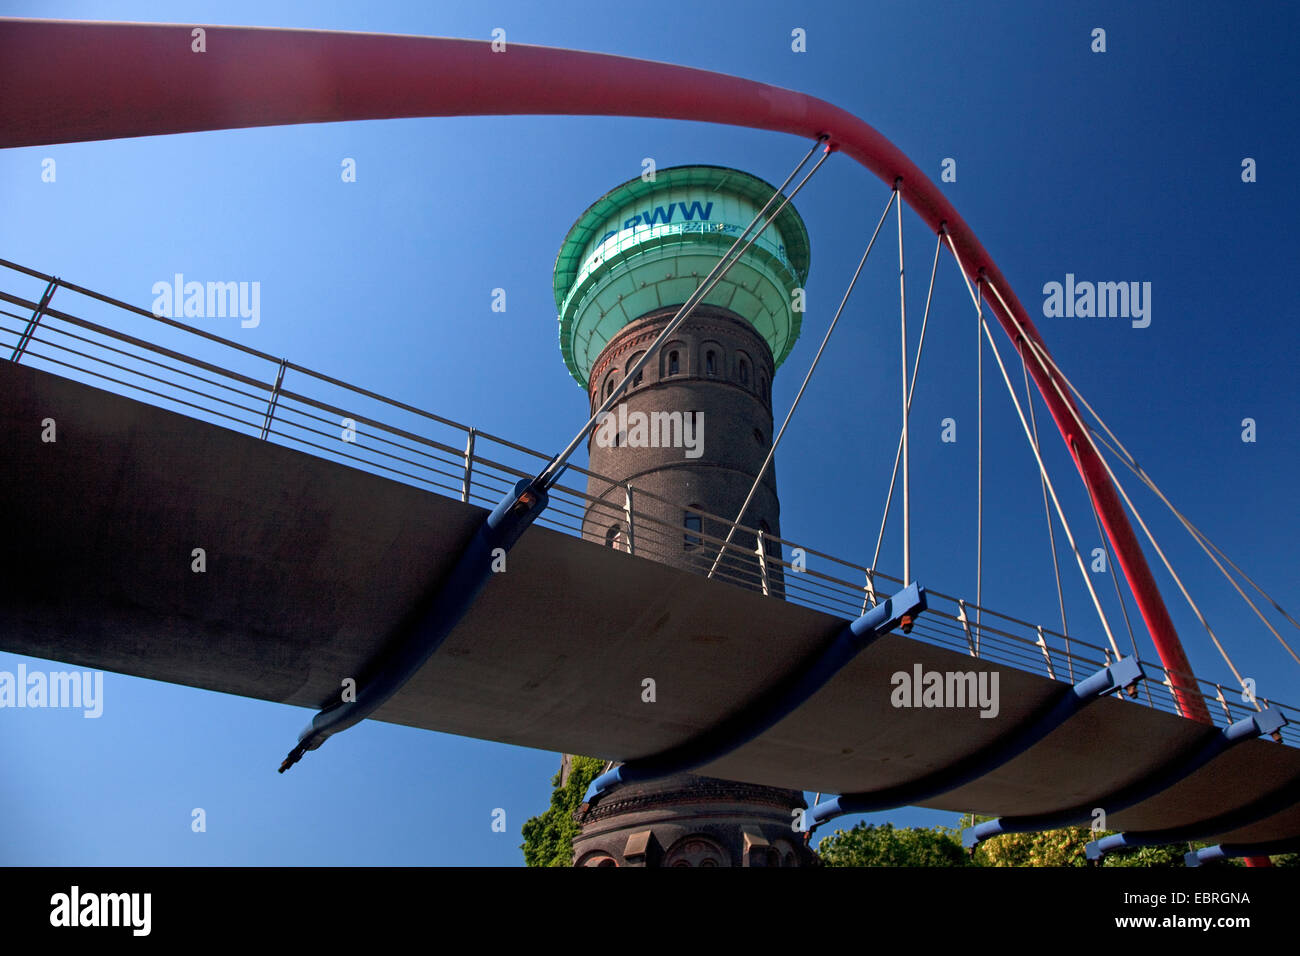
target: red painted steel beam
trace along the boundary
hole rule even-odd
[[[938,188],[886,138],[862,120],[818,98],[737,77],[676,65],[603,54],[509,43],[504,52],[494,52],[489,41],[264,28],[206,26],[205,52],[193,51],[192,24],[144,24],[5,19],[0,20],[0,147],[16,147],[223,129],[408,117],[531,114],[637,116],[718,123],[788,133],[808,140],[827,133],[830,146],[850,156],[891,187],[901,177],[903,198],[935,232],[945,222],[972,283],[981,272],[1002,293],[1020,326],[1041,348],[1047,348],[1012,288],[972,231]],[[1069,398],[1063,399],[1035,361],[1028,366],[1090,493],[1185,716],[1211,722],[1179,639],[1120,501],[1086,435],[1080,434]],[[990,308],[1014,343],[1019,336],[1015,323],[996,306]]]

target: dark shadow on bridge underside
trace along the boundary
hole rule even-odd
[[[359,674],[430,585],[442,577],[485,515],[483,509],[23,366],[0,361],[0,438],[6,453],[0,472],[0,562],[0,647],[6,651],[314,709],[336,700],[342,679]],[[840,632],[843,619],[534,526],[440,650],[375,716],[379,720],[518,745],[624,761],[668,750],[741,709]],[[904,784],[951,765],[1019,725],[1060,691],[1061,683],[985,660],[978,660],[894,633],[879,639],[799,709],[765,733],[698,772],[734,780],[831,793],[863,792]],[[922,805],[999,815],[1043,813],[1102,799],[1199,743],[1204,726],[1134,703],[1106,697],[992,773]],[[1300,775],[1300,750],[1252,740],[1160,794],[1108,819],[1111,827],[1147,831],[1189,824],[1250,803]],[[894,708],[891,676],[919,665],[927,672],[998,671],[1000,697],[997,717],[981,718],[978,708]],[[1300,834],[1300,808],[1291,807],[1266,820],[1220,835],[1225,842],[1250,843]],[[268,728],[268,753],[275,752],[302,719],[287,714],[284,728]],[[656,703],[640,699],[645,677],[657,681]],[[57,442],[40,440],[45,418],[57,422]],[[206,551],[206,572],[190,570],[194,548]]]

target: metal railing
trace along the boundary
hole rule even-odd
[[[0,356],[217,425],[489,509],[495,506],[518,479],[536,475],[550,460],[549,455],[204,331],[0,258]],[[689,508],[624,482],[571,465],[569,471],[594,481],[602,495],[558,483],[538,524],[646,559],[689,566],[705,575],[724,543],[730,519]],[[891,593],[905,584],[900,579],[753,527],[740,526],[713,577],[841,618],[856,618],[882,593]],[[1074,683],[1115,659],[1109,649],[927,587],[929,610],[915,623],[910,637],[981,660]],[[1238,693],[1206,680],[1194,679],[1216,722],[1229,723],[1255,711]],[[1171,713],[1180,713],[1167,673],[1155,663],[1143,661],[1148,677],[1132,701]],[[1281,710],[1291,722],[1282,732],[1284,743],[1300,747],[1300,710],[1261,698],[1260,703]],[[683,515],[683,520],[667,522],[650,511]],[[687,514],[699,517],[699,527],[685,525]],[[134,323],[144,335],[123,330]],[[26,284],[25,294],[7,291]]]

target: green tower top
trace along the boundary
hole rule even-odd
[[[581,215],[562,243],[554,269],[554,292],[558,310],[560,347],[569,371],[586,388],[591,367],[605,346],[625,325],[652,311],[685,302],[772,195],[776,187],[752,175],[726,167],[697,165],[659,169],[652,180],[632,179],[610,190]],[[789,353],[800,333],[801,311],[794,308],[793,292],[805,284],[811,259],[807,229],[792,204],[788,204],[702,302],[723,307],[748,320],[770,347],[777,368]]]

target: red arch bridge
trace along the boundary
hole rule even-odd
[[[0,583],[0,631],[4,650],[319,710],[280,770],[365,717],[525,746],[596,755],[611,763],[586,796],[597,802],[616,784],[681,771],[838,795],[808,810],[810,828],[841,814],[912,805],[999,815],[965,833],[968,846],[995,834],[1090,822],[1100,807],[1117,833],[1089,844],[1093,858],[1117,847],[1219,839],[1188,861],[1294,850],[1300,837],[1300,739],[1293,708],[1254,696],[1209,625],[1205,625],[1243,691],[1194,677],[1125,508],[1130,510],[1199,618],[1200,611],[1133,505],[1112,461],[1160,497],[1279,641],[1292,650],[1258,605],[1272,600],[1170,503],[1064,374],[991,257],[935,185],[872,127],[821,100],[747,80],[668,64],[518,44],[494,58],[483,41],[210,26],[207,55],[192,57],[176,26],[0,19],[0,146],[16,147],[228,128],[386,118],[502,114],[627,115],[706,121],[791,133],[812,142],[807,154],[642,358],[644,363],[833,152],[845,153],[890,187],[864,262],[893,211],[898,224],[901,365],[900,442],[874,558],[863,566],[745,527],[740,516],[706,516],[726,534],[696,533],[713,559],[698,575],[656,561],[683,533],[638,510],[633,488],[597,499],[562,483],[574,451],[635,376],[636,366],[564,451],[548,456],[9,261],[0,291],[0,428],[9,457],[0,475],[0,520],[10,532],[0,549],[11,572]],[[901,216],[907,204],[936,236],[930,288],[942,253],[960,269],[981,330],[1039,468],[1049,530],[1057,522],[1099,618],[1096,643],[922,586],[911,576],[908,413],[931,309],[928,294],[914,356],[909,347]],[[1160,663],[1141,660],[1126,610],[1131,651],[1125,651],[1093,588],[1041,454],[1030,380],[1067,446]],[[895,673],[971,674],[992,664],[1001,681],[997,710],[892,707]],[[219,597],[170,557],[198,540],[213,542],[224,585]],[[595,505],[626,526],[629,555],[581,539],[582,514]],[[901,578],[876,569],[896,486],[905,539]],[[675,689],[648,720],[633,694],[600,692],[652,672]],[[58,420],[58,442],[33,441],[33,421]],[[1008,368],[991,323],[1007,334],[1020,369]],[[801,546],[818,568],[796,568],[780,556]],[[616,606],[581,600],[591,590],[623,595]],[[338,700],[344,675],[360,675],[354,699]],[[513,574],[492,575],[493,556],[508,552]],[[754,554],[732,544],[737,528],[760,543]],[[354,421],[357,440],[339,443],[337,423]]]

